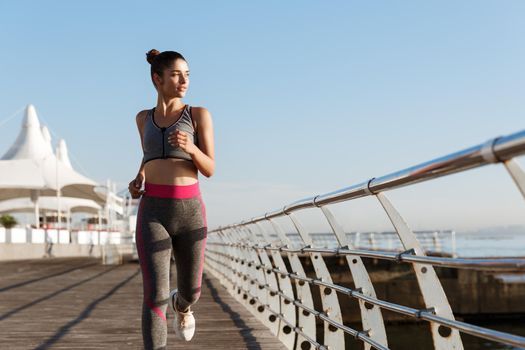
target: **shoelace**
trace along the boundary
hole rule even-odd
[[[193,314],[193,311],[187,311],[186,313],[178,311],[177,311],[179,315],[183,316],[181,317],[180,318],[180,324],[182,328],[184,328],[186,324],[186,320],[190,318],[187,316],[189,316]]]
[[[179,311],[177,308],[176,304],[176,300],[177,299],[173,298],[173,303],[175,310],[179,316],[180,324],[180,325],[183,329],[185,326],[186,320],[190,317],[187,317],[193,314],[193,311],[189,310],[187,312]]]

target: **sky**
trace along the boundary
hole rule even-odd
[[[209,229],[258,216],[303,198],[329,192],[397,171],[484,142],[494,137],[518,132],[525,128],[525,21],[525,1],[273,1],[157,1],[153,3],[134,1],[0,1],[0,153],[5,153],[19,132],[25,106],[33,103],[41,122],[50,129],[54,144],[61,138],[66,140],[72,164],[78,171],[103,184],[109,179],[122,191],[135,176],[143,157],[135,117],[138,111],[155,106],[157,95],[150,79],[145,53],[150,49],[179,51],[187,60],[191,73],[190,87],[183,102],[209,109],[214,123],[216,171],[211,178],[198,174],[207,211]],[[438,229],[472,230],[488,226],[525,225],[525,201],[502,166],[497,164],[386,192],[413,230]],[[370,197],[331,206],[346,231],[392,230],[392,226],[376,198]],[[318,208],[297,214],[313,233],[329,229]]]

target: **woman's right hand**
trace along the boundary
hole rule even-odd
[[[128,189],[130,193],[132,198],[135,199],[140,198],[140,197],[144,192],[144,191],[140,189],[144,180],[144,175],[140,172],[136,177],[136,178],[132,180],[129,184]]]

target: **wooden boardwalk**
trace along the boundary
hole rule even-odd
[[[140,268],[137,262],[131,262],[121,265],[102,265],[99,258],[50,258],[44,259],[0,262],[0,349],[143,349],[141,330],[142,282]],[[216,278],[204,272],[201,298],[193,309],[198,324],[194,338],[190,343],[177,340],[171,327],[173,314],[168,310],[168,349],[285,349],[281,342],[275,337],[223,288]]]

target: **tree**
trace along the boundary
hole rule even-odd
[[[0,216],[0,225],[1,225],[7,229],[9,229],[13,227],[18,223],[14,217],[8,214],[7,214]]]

